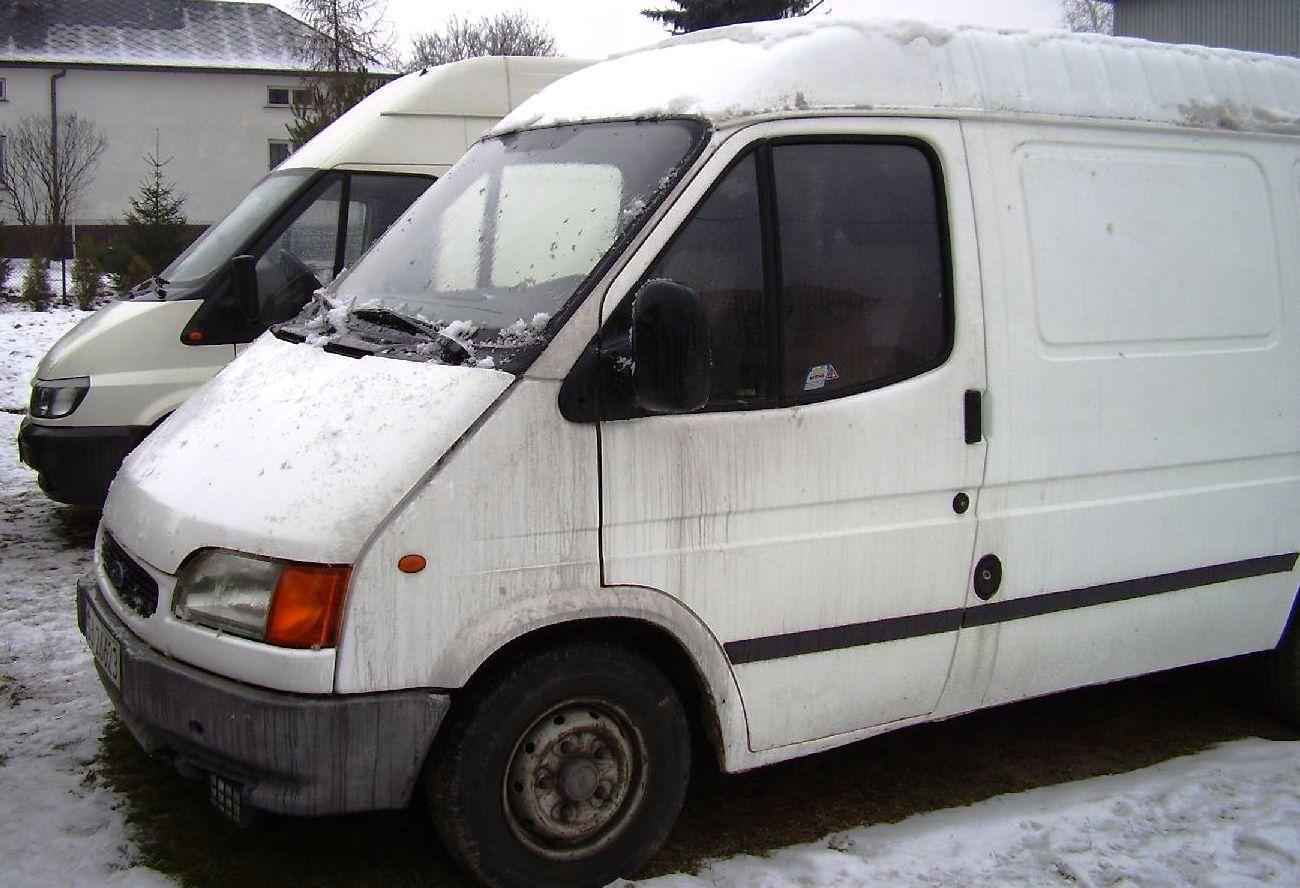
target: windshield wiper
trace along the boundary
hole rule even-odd
[[[416,319],[391,309],[380,307],[366,307],[352,310],[351,315],[356,318],[394,330],[402,330],[424,336],[431,340],[436,348],[433,357],[440,363],[455,366],[463,365],[473,359],[473,353],[461,343],[436,326]]]
[[[361,320],[370,322],[389,329],[402,330],[435,339],[441,334],[437,327],[388,308],[377,307],[353,308],[351,315]]]

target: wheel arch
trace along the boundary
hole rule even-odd
[[[743,716],[735,718],[740,706],[738,687],[720,650],[713,663],[707,663],[681,638],[668,627],[646,616],[626,614],[589,615],[576,614],[557,618],[543,625],[533,627],[499,644],[476,666],[460,693],[473,693],[475,688],[508,666],[515,659],[529,652],[574,641],[603,640],[634,649],[661,669],[679,694],[691,728],[697,754],[706,750],[710,758],[724,771],[735,755],[731,748],[738,742],[745,745],[747,739]]]

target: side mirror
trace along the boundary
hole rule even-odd
[[[702,408],[708,399],[712,364],[708,327],[698,296],[693,289],[671,280],[653,279],[644,284],[634,295],[632,315],[631,356],[634,362],[632,374],[632,399],[638,407],[650,413],[686,413]]]
[[[231,261],[231,271],[233,295],[236,307],[249,323],[259,324],[260,314],[260,306],[255,269],[256,259],[251,255],[244,254],[233,257]]]

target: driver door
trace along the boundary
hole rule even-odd
[[[960,127],[955,121],[876,120],[771,123],[744,131],[721,149],[680,202],[693,205],[668,242],[652,240],[606,295],[607,328],[629,323],[631,295],[644,280],[667,277],[696,289],[709,320],[713,365],[709,404],[694,414],[634,417],[599,424],[604,582],[656,588],[682,601],[708,625],[722,644],[738,682],[754,751],[851,732],[931,713],[947,682],[969,579],[976,526],[974,503],[984,472],[985,444],[965,441],[964,394],[985,387],[979,281]]]

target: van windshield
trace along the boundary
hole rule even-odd
[[[479,142],[400,219],[352,272],[341,279],[329,300],[350,307],[343,331],[336,326],[327,335],[347,333],[363,336],[367,324],[403,330],[415,341],[401,356],[496,367],[517,372],[548,336],[551,319],[561,314],[604,257],[667,191],[705,130],[697,121],[673,120],[592,123],[519,132]]]
[[[271,174],[261,180],[227,216],[210,227],[161,273],[161,277],[168,282],[189,282],[203,278],[224,265],[268,222],[295,196],[317,171],[311,170],[293,170]]]

